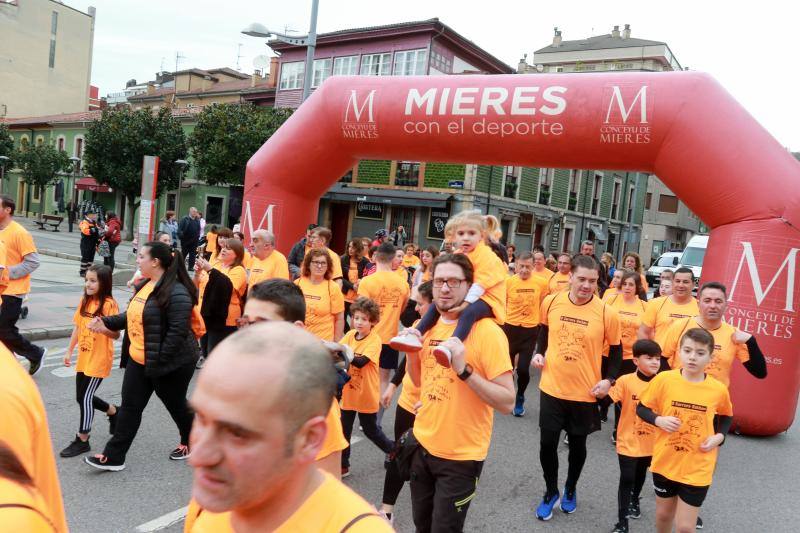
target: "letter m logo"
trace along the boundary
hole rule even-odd
[[[648,124],[648,110],[653,108],[650,101],[649,103],[647,92],[648,86],[641,86],[638,91],[633,96],[633,88],[614,85],[606,89],[605,95],[608,99],[608,104],[607,111],[604,123],[621,124],[627,124],[629,118],[638,104],[639,108],[639,124]],[[626,99],[631,103],[626,106]]]
[[[241,228],[243,233],[249,237],[253,231],[260,229],[265,229],[274,233],[275,231],[273,223],[273,212],[276,204],[271,204],[267,205],[260,220],[254,227],[250,200],[246,200],[244,203],[244,212],[242,216],[242,223]]]
[[[733,301],[743,268],[747,267],[756,302],[760,306],[772,289],[781,274],[786,270],[787,281],[786,281],[785,304],[783,310],[789,312],[794,312],[794,293],[797,257],[800,248],[791,248],[766,288],[762,286],[758,266],[751,242],[741,242],[743,250],[727,301]]]
[[[362,122],[362,117],[366,117],[366,122],[370,123],[374,123],[373,104],[375,89],[369,91],[362,101],[359,101],[358,90],[352,89],[350,94],[345,111],[344,122]]]

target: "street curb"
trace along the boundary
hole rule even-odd
[[[81,255],[70,254],[53,250],[39,248],[37,252],[43,255],[76,261],[81,262]],[[135,271],[137,267],[129,264],[120,262],[116,262],[115,264],[117,267],[121,267]],[[95,260],[95,264],[103,264],[102,261]]]
[[[58,326],[50,328],[35,328],[27,330],[21,330],[20,332],[23,337],[32,342],[42,340],[49,340],[54,339],[67,338],[71,336],[74,326],[72,325],[67,325],[63,326]]]

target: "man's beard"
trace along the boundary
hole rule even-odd
[[[463,299],[462,301],[455,301],[454,300],[444,308],[440,303],[435,303],[437,311],[441,314],[447,312],[456,307],[457,307],[463,303]]]

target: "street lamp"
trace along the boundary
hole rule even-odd
[[[178,167],[178,186],[177,190],[175,208],[176,214],[180,212],[180,196],[182,185],[182,181],[183,173],[185,169],[188,164],[188,161],[181,159],[179,159],[174,162]]]
[[[0,194],[3,194],[4,181],[4,177],[5,167],[10,158],[7,156],[2,155],[0,158]]]
[[[307,47],[307,53],[304,68],[304,80],[302,97],[302,101],[306,100],[310,93],[313,73],[313,64],[316,42],[316,32],[318,5],[319,0],[312,0],[312,4],[310,26],[308,35],[299,37],[290,36],[269,30],[267,27],[259,23],[253,23],[246,27],[241,33],[254,37],[269,38],[273,36],[283,42],[294,45]]]

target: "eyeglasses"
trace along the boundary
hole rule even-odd
[[[445,285],[452,289],[458,288],[467,280],[463,279],[459,279],[453,278],[450,279],[434,278],[432,283],[434,287],[439,288]]]
[[[310,264],[318,267],[327,268],[328,264],[326,261],[311,261]]]
[[[244,315],[236,320],[236,326],[240,329],[262,322],[268,322],[269,320],[265,318],[261,317],[257,317],[251,318],[247,315]]]

